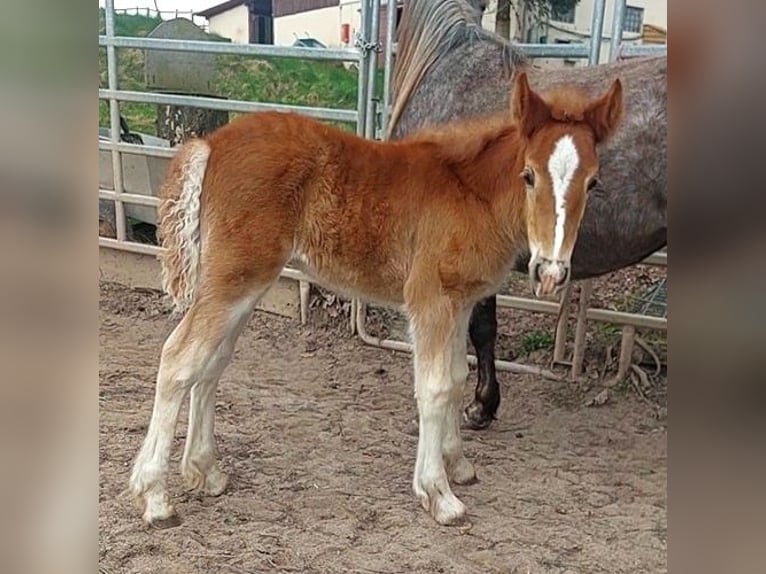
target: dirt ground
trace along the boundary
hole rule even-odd
[[[666,497],[667,457],[663,392],[638,394],[628,386],[617,389],[603,407],[585,407],[583,403],[599,389],[596,374],[607,342],[594,346],[586,359],[590,374],[577,384],[499,372],[503,396],[498,420],[486,431],[463,431],[466,454],[477,466],[478,483],[453,489],[469,508],[470,528],[440,528],[420,507],[410,489],[417,442],[412,432],[416,413],[409,356],[366,346],[335,322],[314,319],[311,325],[257,312],[240,340],[234,360],[222,378],[217,397],[216,435],[223,464],[231,479],[227,491],[217,499],[183,491],[178,470],[186,423],[184,410],[173,451],[170,485],[183,524],[170,530],[147,529],[125,492],[130,466],[148,426],[160,347],[174,324],[158,294],[101,284],[99,563],[102,573],[208,573],[296,572],[317,573],[666,573]],[[535,325],[501,314],[500,354],[519,355],[518,337]],[[547,351],[539,349],[526,358],[544,365]],[[543,329],[551,327],[553,318],[536,319]],[[473,371],[466,392],[466,405],[476,377]],[[665,388],[662,376],[652,384]]]

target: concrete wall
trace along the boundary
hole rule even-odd
[[[338,6],[333,6],[315,10],[278,17],[274,19],[274,45],[291,46],[297,38],[310,37],[317,39],[329,47],[339,47],[341,38],[340,23],[340,10]]]
[[[349,46],[353,46],[354,35],[361,25],[361,0],[340,0],[340,5],[282,17],[275,18],[275,45],[290,45],[296,40],[294,33],[300,37],[311,36],[321,41],[330,47],[342,47],[341,38],[341,24],[350,24],[350,41]]]
[[[354,36],[361,24],[361,0],[340,0],[339,5],[275,18],[274,22],[275,38],[275,45],[291,45],[297,37],[313,37],[321,41],[330,47],[345,47],[341,42],[341,30],[342,24],[350,24],[350,42],[346,46],[353,46]],[[380,37],[382,42],[385,36],[385,16],[387,1],[383,0],[381,10]],[[393,6],[395,0],[390,0]]]
[[[235,8],[212,17],[209,20],[209,32],[217,34],[230,39],[235,43],[245,44],[249,43],[249,14],[247,6],[241,5]]]
[[[354,35],[361,25],[361,15],[360,11],[361,7],[361,2],[358,0],[341,0],[340,7],[340,25],[345,23],[350,24],[350,46],[353,46],[354,39]]]

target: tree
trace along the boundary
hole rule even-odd
[[[505,38],[511,39],[510,32],[511,14],[515,17],[518,32],[516,40],[524,41],[529,23],[546,22],[553,14],[563,14],[574,8],[580,0],[498,0],[495,32]]]
[[[498,0],[497,10],[495,18],[496,21],[495,26],[495,32],[503,38],[510,39],[510,28],[512,4],[512,0]]]

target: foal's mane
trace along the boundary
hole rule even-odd
[[[399,140],[403,144],[432,144],[434,153],[444,162],[455,165],[471,163],[492,144],[506,138],[517,138],[518,134],[517,126],[511,121],[510,112],[502,112],[478,118],[472,118],[446,124],[439,125],[420,130]]]
[[[399,140],[402,144],[413,143],[431,143],[442,159],[450,163],[465,163],[473,161],[492,144],[498,141],[512,139],[517,142],[519,135],[517,126],[511,119],[510,101],[506,110],[481,117],[469,118],[424,128]],[[585,121],[586,110],[591,102],[588,92],[576,85],[563,85],[541,94],[542,99],[547,103],[552,121],[559,123],[580,123]]]
[[[392,76],[393,102],[387,137],[393,132],[407,102],[424,77],[429,68],[443,55],[456,47],[472,41],[481,41],[493,43],[503,49],[503,60],[509,70],[523,64],[526,60],[522,53],[498,35],[483,28],[476,18],[472,7],[464,0],[409,0],[405,5],[398,31],[396,64]]]

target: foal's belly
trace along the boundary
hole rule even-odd
[[[388,262],[382,264],[372,261],[349,261],[341,257],[330,257],[325,254],[311,253],[311,251],[295,250],[288,265],[306,273],[315,283],[349,297],[354,297],[390,306],[399,306],[404,303],[403,296],[404,282],[406,278],[405,271]]]

